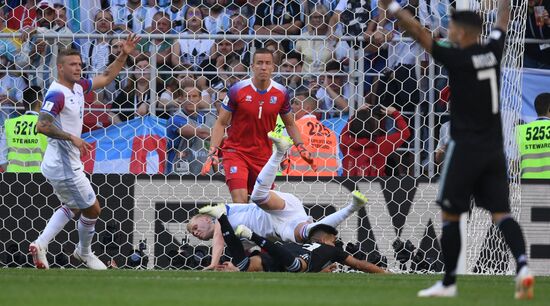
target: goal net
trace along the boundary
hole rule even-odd
[[[443,266],[438,238],[440,231],[440,210],[435,201],[438,188],[438,149],[444,148],[445,124],[447,120],[446,73],[390,20],[377,27],[375,1],[349,1],[342,7],[335,1],[304,1],[290,0],[272,7],[269,1],[143,1],[139,9],[130,10],[126,1],[104,1],[104,8],[91,1],[58,1],[54,21],[20,19],[11,7],[3,6],[3,17],[15,32],[26,26],[37,26],[37,32],[21,43],[14,34],[0,33],[0,40],[10,47],[0,54],[2,60],[0,97],[7,97],[0,107],[1,122],[24,113],[34,100],[32,92],[44,95],[55,76],[55,57],[59,49],[70,47],[81,49],[84,77],[91,78],[102,73],[116,58],[128,30],[138,33],[143,38],[117,78],[107,87],[85,96],[83,139],[94,146],[90,154],[81,158],[102,206],[92,249],[102,260],[120,268],[175,269],[202,269],[210,264],[210,242],[199,240],[186,231],[186,223],[204,205],[232,201],[223,177],[225,169],[203,176],[199,175],[210,145],[209,134],[231,85],[251,76],[252,53],[263,46],[274,53],[274,80],[289,89],[291,106],[298,122],[304,114],[320,123],[305,127],[303,137],[333,135],[336,142],[324,139],[321,146],[309,146],[321,163],[323,174],[310,176],[307,170],[291,163],[291,172],[283,171],[276,181],[276,189],[297,195],[303,201],[306,211],[316,220],[349,204],[353,189],[365,193],[370,202],[338,227],[343,247],[354,256],[402,272],[442,272]],[[0,265],[8,267],[32,266],[27,251],[61,203],[41,173],[0,172]],[[503,65],[501,104],[508,151],[515,152],[514,127],[521,111],[521,74],[526,7],[525,1],[514,1]],[[468,222],[467,272],[495,274],[510,271],[512,260],[486,214],[474,208]],[[419,1],[411,1],[410,9],[435,35],[446,36],[450,6],[448,1]],[[47,249],[51,267],[79,267],[70,256],[78,240],[75,222],[69,222]],[[523,220],[524,207],[537,202],[545,194],[535,187],[523,190],[530,200],[521,204],[517,159],[510,158],[511,199],[514,215]],[[481,11],[487,31],[494,21],[496,0],[481,1],[471,8]],[[0,142],[2,152],[13,152],[6,142]],[[0,157],[0,163],[7,163],[8,155]]]

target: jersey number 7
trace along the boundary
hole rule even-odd
[[[492,113],[497,115],[498,111],[498,88],[497,77],[495,68],[489,68],[491,69],[486,69],[478,71],[477,77],[479,81],[489,80],[490,81],[491,93]]]

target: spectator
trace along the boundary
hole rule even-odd
[[[160,93],[159,99],[156,106],[157,110],[157,116],[164,119],[169,119],[172,108],[174,101],[178,98],[177,94],[181,92],[179,85],[178,79],[174,77],[170,77],[169,79],[165,81],[166,86],[164,90]]]
[[[0,169],[4,169],[7,172],[40,172],[40,166],[47,144],[47,136],[37,133],[35,128],[43,99],[40,87],[32,86],[24,91],[23,96],[26,110],[25,114],[13,119],[6,120],[4,124],[5,128],[5,132],[0,140]]]
[[[126,32],[129,31],[135,33],[144,33],[150,28],[154,14],[157,12],[157,8],[143,6],[141,0],[128,0],[125,5],[123,2],[111,6],[111,10],[115,25],[115,30]]]
[[[269,1],[263,2],[256,7],[254,27],[256,34],[261,35],[299,35],[303,26],[301,7],[300,3],[296,0],[273,0]],[[284,51],[291,51],[290,42],[287,40],[282,42]]]
[[[267,40],[264,45],[266,49],[267,49],[273,53],[274,60],[274,64],[278,66],[279,65],[281,64],[282,59],[288,52],[284,50],[281,43],[275,40]]]
[[[303,54],[304,63],[303,66],[303,71],[307,73],[316,73],[325,71],[325,66],[328,61],[333,60],[344,62],[348,55],[348,53],[350,48],[346,41],[324,40],[319,40],[303,39],[296,42],[295,50]],[[328,15],[328,10],[323,4],[318,4],[313,7],[311,14],[306,17],[307,35],[328,36],[330,33],[328,25],[329,16]]]
[[[171,0],[169,5],[160,9],[161,12],[168,14],[170,20],[172,25],[172,29],[177,33],[181,33],[184,28],[183,26],[185,17],[185,13],[187,9],[186,1],[182,0]]]
[[[231,21],[229,16],[227,12],[222,3],[226,1],[214,0],[204,0],[202,8],[203,14],[205,16],[204,21],[207,32],[211,34],[215,34],[221,32],[225,32],[229,29]]]
[[[528,6],[525,39],[550,39],[550,19],[548,13],[550,10],[550,0],[528,0]],[[529,68],[535,68],[550,69],[550,43],[541,43],[539,44],[525,43],[524,62],[524,67]],[[538,23],[535,17],[535,6],[544,6],[542,17],[542,21]]]
[[[25,28],[34,27],[37,14],[37,9],[36,0],[26,0],[20,5],[16,7],[9,13],[7,23],[7,28],[17,31]],[[41,3],[45,1],[40,1]]]
[[[56,22],[57,29],[62,29],[66,27],[67,25],[67,11],[66,7],[62,4],[58,3],[55,3],[54,6],[56,13],[57,18],[55,20],[55,24]]]
[[[239,14],[234,14],[230,16],[231,20],[231,25],[228,31],[230,34],[237,35],[245,35],[252,34],[252,29],[250,29],[248,21],[245,17]],[[241,39],[236,40],[232,41],[232,47],[234,52],[240,56],[241,61],[244,65],[249,66],[251,57],[250,48],[250,43],[246,41]]]
[[[314,114],[317,108],[317,100],[311,97],[308,97],[304,99],[294,98],[291,105],[292,110],[294,114],[297,126],[302,136],[305,146],[314,157],[315,163],[318,167],[317,171],[313,171],[309,165],[301,157],[296,147],[290,149],[288,163],[285,167],[283,174],[291,176],[336,176],[339,165],[338,148],[338,141],[334,131],[328,128],[321,123]]]
[[[0,127],[4,126],[4,120],[16,114],[15,103],[20,102],[22,97],[22,90],[27,87],[22,78],[12,75],[7,74],[5,70],[14,69],[13,64],[15,57],[20,51],[21,44],[19,40],[4,38],[0,40]],[[0,4],[0,33],[12,33],[13,31],[5,26],[5,16],[4,7]]]
[[[333,11],[337,8],[338,3],[342,1],[340,0],[305,0],[304,3],[304,15],[309,16],[314,9],[315,5],[319,4],[325,6],[329,11],[331,16]]]
[[[172,53],[172,63],[177,65],[180,64],[189,65],[194,70],[198,70],[204,60],[207,60],[212,53],[214,48],[214,40],[208,39],[180,39],[174,46]],[[199,7],[193,6],[186,11],[184,28],[186,30],[181,34],[205,34],[206,32],[204,26],[204,17]]]
[[[410,35],[402,30],[397,22],[397,30],[393,32],[393,36],[394,40],[388,44],[388,68],[386,71],[386,77],[381,79],[385,82],[380,82],[380,86],[377,89],[383,105],[398,105],[403,111],[416,112],[416,106],[420,103],[420,94],[418,80],[416,73],[417,60],[425,62],[425,55],[423,50],[417,41],[404,41],[400,38],[410,38]],[[409,11],[414,17],[415,10],[412,6],[408,6],[402,9]],[[387,84],[387,89],[384,88],[383,84]]]
[[[150,91],[151,73],[151,68],[148,57],[144,55],[140,55],[135,60],[135,64],[132,70],[135,73],[132,73],[126,86],[116,98],[112,105],[113,119],[115,123],[132,119],[137,115],[142,116],[146,115],[149,109],[149,105],[151,101]]]
[[[148,40],[147,38],[143,38],[140,43],[139,50],[150,57],[154,43],[156,47],[157,56],[156,57],[158,71],[172,71],[172,69],[175,65],[172,61],[172,51],[174,44],[174,40],[166,38]],[[150,28],[152,34],[169,34],[173,33],[169,15],[164,12],[158,12],[154,14],[152,24]],[[161,73],[160,78],[166,79],[168,75],[162,75]]]
[[[208,154],[210,136],[212,127],[216,120],[215,116],[207,112],[200,111],[203,109],[207,109],[211,106],[201,99],[201,93],[196,87],[187,87],[183,89],[183,93],[177,100],[181,107],[181,111],[176,113],[173,117],[169,119],[167,126],[167,136],[169,139],[167,173],[175,172],[179,174],[190,174],[197,175],[200,173]]]
[[[27,87],[27,85],[22,77],[17,75],[7,73],[7,69],[13,69],[13,65],[9,60],[9,54],[1,54],[0,57],[0,127],[4,127],[4,121],[9,118],[14,116],[17,114],[16,107],[18,103],[22,101],[23,96],[23,92]]]
[[[92,72],[87,75],[88,78],[92,78],[94,74],[103,72],[109,64],[109,57],[111,54],[111,46],[109,40],[102,36],[102,38],[96,38],[87,40],[82,43],[81,54],[83,60],[84,70]],[[94,22],[95,34],[112,34],[114,25],[113,20],[113,16],[109,10],[99,10],[94,17]]]
[[[332,34],[337,33],[337,25],[341,25],[342,29],[341,31],[344,36],[359,36],[367,34],[367,28],[370,20],[372,20],[371,12],[376,6],[376,1],[343,0],[340,0],[334,9],[334,13],[331,17],[329,23],[329,29],[332,30]]]
[[[179,85],[178,79],[174,77],[170,77],[165,83],[166,84],[165,88],[161,93],[159,97],[159,100],[169,102],[173,101],[175,97],[174,98],[174,93],[180,88]]]
[[[22,43],[20,39],[0,38],[0,56],[6,56],[9,61],[13,62],[15,57],[20,51]],[[6,26],[7,22],[6,7],[0,3],[0,33],[12,33],[17,31],[12,29]]]
[[[344,176],[386,176],[386,160],[388,156],[404,143],[406,139],[410,137],[410,131],[406,122],[397,110],[393,107],[373,107],[365,103],[350,120],[341,133],[341,137],[340,148],[344,156],[342,165]],[[389,116],[395,120],[396,132],[390,134],[380,127],[380,123],[384,116]]]
[[[105,104],[111,104],[115,99],[127,85],[129,77],[128,71],[132,65],[133,59],[129,57],[127,61],[122,70],[111,83],[101,90],[95,90],[98,95],[98,101],[99,101]],[[114,38],[109,41],[110,53],[108,59],[108,66],[115,61],[117,57],[122,51],[123,39]]]
[[[339,76],[333,74],[343,73],[343,68],[341,63],[334,61],[330,61],[326,66],[326,73],[324,76],[320,76],[319,81],[312,79],[309,80],[309,88],[315,93],[315,97],[319,100],[319,109],[324,112],[324,117],[337,117],[348,111],[348,102],[351,98],[351,90],[349,87],[346,76]]]
[[[71,46],[72,42],[72,38],[64,38],[66,37],[44,39],[39,37],[32,37],[33,33],[46,34],[59,34],[59,30],[65,35],[71,35],[72,33],[68,28],[58,29],[54,21],[57,17],[55,9],[53,5],[46,1],[42,1],[37,10],[37,27],[28,32],[30,39],[23,44],[21,53],[16,57],[15,61],[18,66],[25,70],[36,70],[37,72],[28,74],[30,85],[35,85],[43,88],[49,85],[52,80],[53,75],[55,75],[57,67],[55,63],[55,56],[59,50],[64,49]]]
[[[233,45],[230,40],[224,39],[215,39],[215,49],[209,59],[203,62],[202,71],[206,71],[213,72],[218,71],[222,69],[227,65],[234,60],[240,61],[240,56],[233,51]],[[207,75],[206,77],[209,81],[210,84],[216,84],[220,83],[221,79],[219,75]],[[217,34],[223,34],[222,32]]]
[[[550,93],[540,93],[536,98],[534,103],[538,118],[531,122],[517,126],[517,138],[519,150],[521,156],[520,160],[521,178],[542,179],[550,179],[550,147],[548,147],[550,126]]]
[[[302,71],[303,63],[301,54],[293,51],[287,53],[280,66],[279,67],[279,72],[284,73],[288,73],[285,75],[281,75],[274,79],[276,82],[280,83],[290,89],[292,94],[296,88],[302,86],[302,78],[300,74]]]
[[[222,75],[222,79],[223,79],[225,84],[225,88],[229,88],[239,81],[243,80],[248,77],[248,68],[242,63],[238,59],[234,59],[224,66],[224,71],[228,73]]]
[[[53,28],[58,34],[68,36],[72,36],[73,33],[67,25],[67,10],[65,6],[61,4],[57,3],[54,5],[55,13],[55,18]],[[60,38],[57,43],[58,45],[58,50],[61,49],[72,48],[76,48],[76,44],[74,44],[74,40],[71,38]]]

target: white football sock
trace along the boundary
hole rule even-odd
[[[97,219],[91,219],[81,216],[78,223],[78,228],[79,240],[78,249],[80,255],[86,256],[91,254],[91,244],[93,237],[95,233],[95,226]]]
[[[255,184],[253,191],[251,195],[251,200],[256,204],[260,205],[266,202],[269,198],[269,193],[276,177],[279,167],[280,163],[284,156],[285,152],[278,152],[277,150],[273,150],[271,157],[262,169],[257,178]]]
[[[48,222],[45,228],[41,234],[36,240],[36,243],[41,247],[46,249],[50,242],[65,226],[74,216],[74,214],[67,206],[63,205],[58,209],[56,210]]]
[[[303,240],[307,239],[311,229],[317,225],[322,224],[328,225],[335,228],[355,212],[355,210],[352,204],[351,204],[323,218],[318,221],[313,223],[307,224],[302,228],[301,233]]]

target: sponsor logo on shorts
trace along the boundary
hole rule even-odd
[[[231,166],[230,169],[230,174],[238,173],[237,172],[238,169],[237,166]]]
[[[442,205],[448,208],[452,207],[451,206],[451,204],[449,200],[448,199],[444,199],[442,203]]]

